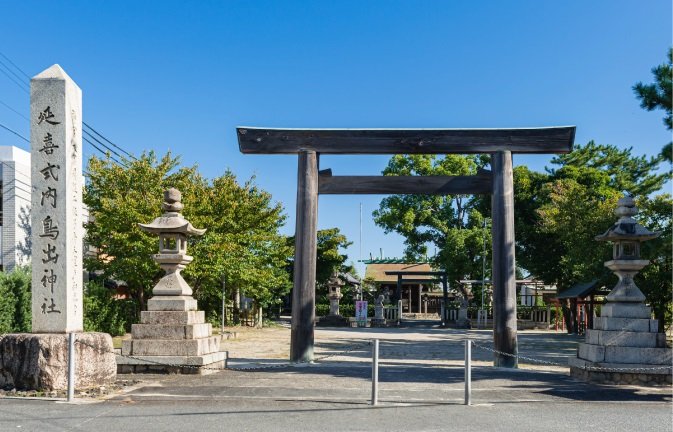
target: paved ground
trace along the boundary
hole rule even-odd
[[[318,329],[316,333],[316,357],[333,355],[316,364],[289,368],[284,360],[288,354],[289,331],[286,327],[260,331],[241,331],[239,339],[225,344],[232,358],[230,366],[240,368],[267,365],[274,368],[247,370],[228,370],[205,376],[144,376],[136,388],[105,401],[75,405],[45,401],[18,399],[0,399],[0,430],[157,430],[347,431],[428,431],[458,429],[468,430],[537,431],[671,431],[671,388],[618,387],[590,385],[568,378],[566,367],[522,365],[518,371],[490,367],[491,353],[475,347],[472,395],[473,406],[464,406],[463,331],[413,326],[399,329]],[[545,332],[519,332],[520,353],[524,356],[554,362],[563,362],[574,353],[578,338],[561,333]],[[380,338],[380,376],[379,407],[368,406],[371,391],[370,347],[365,343],[372,338]],[[468,335],[484,346],[490,346],[491,331],[472,331]]]

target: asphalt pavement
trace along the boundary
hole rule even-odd
[[[435,327],[409,327],[392,329],[319,329],[316,333],[316,356],[324,359],[314,364],[292,366],[274,354],[286,348],[286,329],[256,333],[254,338],[224,345],[230,350],[232,368],[253,368],[244,370],[226,370],[203,376],[143,375],[138,385],[103,401],[81,400],[74,404],[34,399],[0,399],[0,430],[58,431],[62,430],[129,431],[227,430],[244,431],[436,431],[443,430],[492,431],[672,431],[672,400],[671,387],[604,386],[577,381],[569,377],[565,367],[546,364],[523,364],[516,370],[490,367],[492,352],[475,348],[472,375],[472,406],[464,406],[464,339],[468,335],[484,347],[490,345],[490,331],[464,331],[440,329]],[[554,332],[519,332],[520,351],[528,357],[562,365],[574,351],[578,338]],[[372,338],[380,339],[379,405],[371,407],[371,353],[368,341]]]

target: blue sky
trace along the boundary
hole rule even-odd
[[[28,1],[0,3],[0,51],[31,76],[58,62],[83,90],[84,120],[118,145],[134,153],[152,149],[162,154],[168,149],[181,156],[184,164],[197,164],[205,176],[216,177],[229,168],[243,180],[255,174],[257,183],[284,205],[289,217],[284,233],[294,233],[296,157],[241,155],[234,134],[236,125],[282,127],[508,127],[577,125],[576,143],[595,141],[633,148],[635,153],[653,155],[671,138],[662,123],[663,113],[642,111],[630,88],[637,81],[651,82],[650,68],[663,62],[671,40],[671,1],[341,1],[292,2],[288,1]],[[319,228],[338,226],[355,244],[347,251],[353,260],[359,259],[359,207],[363,206],[363,256],[377,255],[381,247],[387,256],[401,256],[403,248],[401,237],[384,234],[370,219],[382,196],[321,196]],[[388,161],[386,156],[333,156],[321,158],[321,168],[332,168],[335,174],[378,174]],[[0,73],[0,101],[27,116],[29,99],[6,75]],[[0,103],[0,122],[29,137],[28,122]],[[551,156],[515,156],[515,162],[542,171]],[[0,129],[0,144],[28,148],[27,143]],[[86,143],[85,154],[97,154]]]

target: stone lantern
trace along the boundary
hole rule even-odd
[[[633,281],[633,277],[650,262],[640,258],[640,243],[658,237],[661,233],[651,232],[631,218],[638,213],[633,197],[626,196],[620,199],[615,213],[620,219],[603,234],[595,237],[597,241],[613,241],[613,259],[604,264],[618,276],[619,281],[606,298],[606,304],[601,307],[601,316],[593,320],[593,329],[587,330],[585,343],[579,344],[577,357],[569,359],[570,371],[571,376],[590,381],[615,384],[671,384],[671,349],[666,347],[665,335],[658,332],[658,321],[651,318],[651,308],[643,304],[646,298]]]
[[[202,236],[206,230],[194,228],[189,221],[183,218],[180,212],[183,208],[180,191],[174,188],[170,188],[164,192],[164,202],[162,206],[164,213],[149,224],[138,224],[142,230],[159,236],[159,253],[152,255],[152,259],[166,272],[165,276],[159,281],[153,289],[154,301],[161,301],[165,297],[171,297],[165,300],[177,301],[179,297],[187,302],[194,301],[191,297],[192,293],[191,289],[180,273],[194,258],[187,254],[187,242],[188,236]]]
[[[605,262],[605,266],[614,272],[620,280],[607,297],[607,302],[643,303],[646,299],[644,295],[635,284],[633,279],[640,270],[649,264],[648,260],[640,259],[640,243],[658,237],[661,233],[652,232],[636,222],[633,218],[638,212],[634,199],[628,196],[618,200],[618,206],[614,213],[620,218],[613,226],[604,233],[595,237],[596,241],[613,241],[613,260]]]
[[[330,310],[328,315],[319,318],[317,325],[322,326],[345,326],[349,325],[348,319],[340,315],[339,302],[343,295],[340,288],[346,284],[338,277],[338,273],[334,271],[327,283],[328,293],[328,297],[330,301]]]
[[[330,309],[329,316],[340,316],[339,305],[339,301],[343,296],[341,293],[341,288],[345,283],[339,278],[337,273],[335,271],[330,278],[327,283],[328,291],[328,297],[330,301]]]
[[[198,310],[197,300],[192,297],[192,290],[179,272],[194,259],[186,253],[188,236],[202,236],[206,230],[194,228],[180,213],[183,208],[181,201],[181,193],[172,187],[164,192],[163,214],[148,224],[138,224],[143,231],[158,235],[159,239],[159,253],[151,256],[166,273],[153,288],[153,297],[148,300],[148,311],[141,311],[141,323],[132,325],[132,339],[122,341],[122,356],[117,358],[118,373],[132,373],[161,371],[175,373],[202,374],[211,373],[224,366],[226,353],[220,351],[220,337],[212,335],[212,325],[205,322],[205,313]]]

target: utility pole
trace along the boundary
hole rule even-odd
[[[362,211],[363,205],[362,207],[362,202],[360,202],[359,211],[359,262],[362,263]],[[363,298],[363,277],[361,273],[359,276],[360,280],[360,284],[359,289],[360,293],[359,298],[361,301]]]

